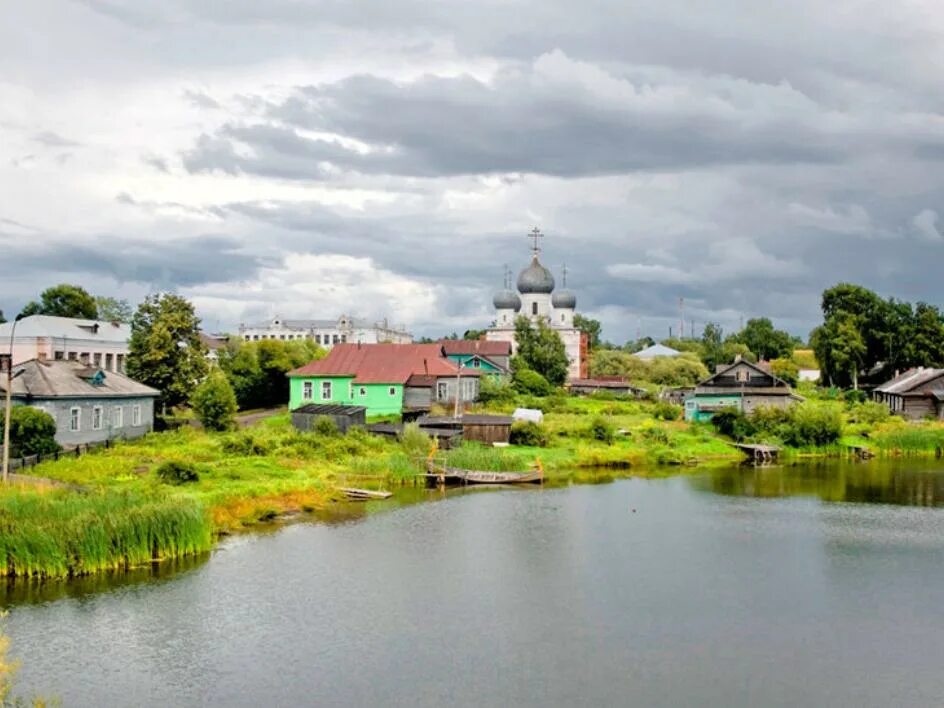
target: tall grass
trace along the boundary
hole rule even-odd
[[[210,517],[203,505],[191,498],[147,497],[132,493],[82,494],[61,490],[46,492],[15,490],[0,495],[0,576],[61,578],[132,567],[158,559],[194,554],[210,550],[213,539]]]
[[[944,449],[944,427],[931,427],[903,426],[881,431],[868,439],[884,452],[900,452],[906,454],[934,453],[940,449]]]

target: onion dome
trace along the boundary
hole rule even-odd
[[[552,296],[552,306],[556,309],[575,309],[576,305],[576,296],[572,291],[566,290],[556,291]]]
[[[517,287],[519,292],[523,294],[548,294],[552,292],[555,286],[555,282],[552,274],[548,269],[541,265],[536,254],[532,259],[531,264],[519,274],[517,281]]]
[[[505,289],[495,294],[493,300],[493,304],[496,309],[510,309],[519,312],[522,306],[521,300],[517,293],[507,289]]]

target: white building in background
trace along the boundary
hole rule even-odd
[[[412,342],[413,336],[402,326],[390,326],[386,319],[380,322],[370,322],[343,315],[335,320],[284,319],[279,316],[268,322],[247,325],[241,324],[239,328],[239,336],[245,341],[278,340],[286,341],[310,339],[324,348],[331,348],[334,344],[345,343],[362,343],[366,344],[385,343],[407,344]]]
[[[518,350],[515,338],[515,320],[520,316],[525,316],[533,322],[543,320],[559,335],[565,347],[569,363],[568,379],[587,379],[588,350],[587,338],[574,324],[576,297],[574,293],[566,289],[566,275],[563,289],[555,291],[555,280],[550,271],[540,263],[537,241],[542,235],[536,227],[529,236],[534,239],[531,264],[521,271],[517,279],[517,292],[512,290],[510,280],[505,283],[505,288],[494,296],[493,303],[496,310],[495,324],[486,331],[486,340],[512,342],[513,354]]]
[[[132,328],[123,323],[42,315],[32,315],[24,318],[16,323],[15,334],[12,322],[0,324],[0,358],[8,358],[11,348],[10,336],[14,333],[12,348],[13,365],[34,359],[41,361],[76,361],[108,371],[124,372]]]

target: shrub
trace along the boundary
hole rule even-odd
[[[193,463],[181,461],[168,461],[161,464],[156,471],[157,475],[164,483],[178,485],[199,481],[199,476],[196,467]]]
[[[529,394],[537,396],[547,396],[552,393],[553,388],[543,376],[537,372],[526,368],[520,368],[514,372],[513,380],[515,389],[520,393]]]
[[[235,416],[237,409],[237,402],[233,389],[225,375],[218,369],[211,372],[209,376],[197,387],[191,398],[191,403],[198,418],[205,429],[213,431],[231,430],[235,425]]]
[[[711,423],[721,434],[726,435],[735,440],[741,440],[752,435],[755,431],[753,426],[744,414],[738,409],[734,407],[730,407],[715,412],[711,419]]]
[[[594,439],[608,444],[612,444],[615,438],[616,434],[615,426],[605,418],[601,416],[596,416],[591,422],[589,428],[589,435]]]
[[[867,395],[864,391],[855,389],[857,390],[850,390],[843,393],[842,397],[846,402],[852,404],[867,402]]]
[[[311,429],[311,432],[319,436],[328,437],[338,436],[340,433],[339,428],[333,418],[326,416],[320,416],[315,419]]]
[[[506,376],[486,375],[480,378],[479,400],[483,403],[509,403],[514,401],[515,395],[515,391],[510,381]]]
[[[771,360],[770,363],[772,373],[792,386],[797,385],[799,378],[799,368],[795,362],[790,359],[781,358]]]
[[[252,435],[251,433],[246,432],[239,434],[229,436],[223,439],[221,444],[223,452],[231,455],[248,456],[263,456],[269,453],[269,445],[263,440]]]
[[[678,420],[680,418],[682,411],[682,407],[666,402],[659,401],[652,408],[652,414],[656,419],[670,421]]]
[[[529,421],[518,421],[512,424],[510,435],[510,443],[514,445],[542,447],[546,447],[548,443],[548,433],[543,425]]]
[[[849,420],[854,423],[862,423],[873,425],[887,421],[891,414],[888,408],[885,404],[875,401],[867,401],[852,406],[849,413]]]
[[[410,459],[421,458],[426,457],[429,453],[431,446],[430,436],[421,429],[417,423],[413,422],[405,425],[400,435],[400,443],[403,450]]]
[[[28,406],[16,406],[11,409],[10,436],[11,457],[15,457],[56,452],[60,447],[55,441],[56,425],[54,418],[44,411]],[[2,434],[4,418],[0,413],[0,434]]]
[[[665,445],[669,444],[671,439],[667,430],[660,426],[653,425],[642,428],[641,435],[645,440]]]
[[[834,443],[843,435],[843,423],[841,411],[837,404],[818,404],[806,402],[798,405],[791,410],[791,422],[784,427],[783,442],[796,447],[822,446]]]

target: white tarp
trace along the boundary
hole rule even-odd
[[[521,408],[517,408],[514,412],[512,416],[515,421],[528,421],[536,423],[542,423],[544,415],[542,411],[537,409]]]

